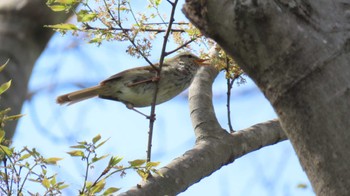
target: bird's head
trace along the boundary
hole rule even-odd
[[[172,60],[178,60],[183,62],[187,62],[189,63],[193,62],[197,65],[201,66],[206,65],[210,65],[207,61],[210,59],[202,59],[193,54],[189,52],[183,52],[179,54],[172,58]]]

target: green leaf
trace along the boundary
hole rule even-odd
[[[105,180],[103,179],[98,182],[96,184],[93,188],[92,186],[91,193],[98,193],[102,191],[105,185]]]
[[[164,177],[164,175],[160,172],[158,171],[160,170],[152,169],[151,171],[156,174],[162,177]]]
[[[82,0],[55,0],[55,3],[66,4],[71,4],[69,5],[75,4],[80,2]]]
[[[133,167],[137,167],[142,165],[147,161],[143,159],[135,159],[137,160],[129,161],[129,164]]]
[[[79,28],[73,24],[69,24],[61,23],[62,24],[50,25],[45,25],[45,27],[53,28],[53,29],[68,30],[78,30]]]
[[[85,141],[80,141],[82,142],[78,142],[78,144],[85,145],[89,144]]]
[[[100,43],[104,40],[100,37],[95,37],[91,39],[91,41],[90,39],[88,43],[93,43],[102,44]]]
[[[112,187],[109,188],[105,191],[104,191],[103,195],[105,196],[109,195],[113,195],[111,194],[114,193],[120,190],[120,188]]]
[[[75,151],[66,152],[70,155],[73,156],[77,156],[84,157],[85,156],[83,151],[77,150],[73,150]]]
[[[92,158],[92,163],[96,162],[109,156],[109,154],[105,155],[104,155],[100,157],[96,157]]]
[[[0,110],[0,116],[4,116],[5,115],[12,110],[9,108],[5,108],[7,109]]]
[[[0,143],[4,140],[5,136],[5,134],[6,134],[4,130],[0,129]]]
[[[47,173],[47,169],[44,167],[42,167],[42,173],[45,177]]]
[[[22,117],[26,115],[24,114],[18,114],[16,115],[8,116],[4,119],[8,121],[11,120],[17,120]]]
[[[54,3],[56,1],[54,0],[47,0],[46,4],[49,5]]]
[[[45,176],[41,183],[46,189],[49,189],[50,187],[50,182],[49,181]]]
[[[83,149],[87,148],[86,147],[86,146],[82,144],[80,145],[70,146],[70,148]]]
[[[141,169],[137,170],[137,172],[142,179],[143,180],[147,180],[147,179],[149,175],[149,173],[143,170],[139,170]]]
[[[101,135],[99,134],[92,139],[93,144],[94,144],[100,140],[101,139]]]
[[[52,10],[56,12],[64,11],[68,9],[69,7],[70,6],[62,5],[49,5],[48,7]]]
[[[3,179],[2,181],[7,182],[5,180],[11,178],[7,176],[9,175],[8,174],[0,171],[0,178]]]
[[[32,156],[30,155],[32,154],[27,154],[29,153],[23,155],[18,159],[21,161],[26,159]]]
[[[78,22],[87,22],[92,21],[97,18],[97,14],[92,12],[88,10],[80,10],[77,14],[77,18]]]
[[[119,6],[118,9],[119,7],[119,11],[129,11],[130,9],[125,6]]]
[[[163,0],[154,0],[155,5],[158,6],[159,6],[162,1]]]
[[[44,159],[45,163],[49,164],[56,165],[58,161],[62,160],[64,158],[52,157],[50,158]]]
[[[146,168],[150,169],[149,168],[157,167],[160,163],[161,162],[159,162],[147,162],[146,164]]]
[[[6,154],[7,156],[11,156],[13,153],[11,149],[6,146],[2,145],[0,145],[0,154]]]
[[[64,184],[62,186],[61,184],[58,188],[60,189],[58,190],[62,190],[70,186],[68,184]]]
[[[9,61],[9,58],[4,64],[0,66],[0,72],[5,68]]]
[[[5,83],[0,86],[0,95],[4,93],[11,85],[11,80]]]
[[[88,181],[86,181],[86,185],[87,189],[90,189],[93,184],[92,182]]]
[[[297,188],[304,189],[306,189],[308,187],[307,184],[301,183],[297,185]]]
[[[96,146],[96,149],[100,147],[101,146],[111,138],[109,138],[105,140],[100,143]]]
[[[111,158],[108,165],[112,167],[119,163],[123,158],[121,157],[111,157]]]
[[[50,179],[50,183],[53,187],[56,183],[56,176],[53,176],[51,180]]]
[[[157,7],[161,4],[162,0],[149,0],[150,4],[148,7],[148,8]]]

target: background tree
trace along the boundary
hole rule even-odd
[[[4,83],[5,81],[12,80],[12,88],[5,94],[3,96],[1,101],[2,103],[1,107],[10,107],[12,111],[11,113],[14,114],[20,113],[23,103],[27,97],[27,89],[28,83],[34,64],[50,39],[53,33],[52,29],[43,28],[44,25],[54,23],[64,22],[69,16],[68,14],[60,13],[61,14],[54,13],[45,5],[46,1],[44,0],[32,0],[28,1],[16,0],[1,0],[0,5],[0,62],[4,63],[8,59],[10,60],[7,68],[1,74],[0,83]],[[7,129],[6,138],[12,138],[16,127],[17,121],[12,121],[7,124]]]

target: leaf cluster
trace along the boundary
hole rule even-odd
[[[50,175],[47,171],[47,165],[56,164],[61,158],[54,157],[50,158],[45,158],[35,149],[31,149],[24,147],[18,151],[13,147],[9,147],[10,143],[9,141],[5,139],[5,132],[4,128],[7,121],[16,120],[23,116],[21,114],[9,116],[10,108],[8,108],[0,111],[0,158],[1,162],[0,171],[0,195],[24,195],[25,185],[30,181],[39,184],[46,190],[42,195],[55,195],[60,194],[62,189],[66,188],[68,185],[64,184],[64,182],[57,182],[56,178],[56,174]],[[0,85],[0,95],[6,92],[11,87],[11,80]],[[9,61],[6,62],[6,63],[0,66],[0,72],[3,70]],[[37,195],[38,193],[27,191],[28,195]]]
[[[93,3],[86,0],[48,0],[47,4],[53,11],[58,12],[64,11],[73,13],[76,17],[76,22],[70,23],[64,23],[46,26],[64,34],[70,31],[74,35],[81,33],[85,33],[85,37],[89,43],[95,43],[99,45],[104,41],[129,41],[131,44],[127,47],[126,52],[131,55],[137,57],[148,57],[153,46],[153,42],[161,33],[165,33],[169,24],[166,20],[166,14],[161,12],[160,7],[163,1],[159,0],[152,0],[144,2],[146,10],[138,12],[132,4],[133,2],[129,0],[97,0]],[[170,30],[175,42],[179,45],[186,43],[188,39],[195,40],[202,36],[194,26],[187,22],[174,22]]]
[[[121,188],[113,187],[106,187],[106,180],[110,178],[113,174],[118,174],[122,176],[126,175],[126,171],[131,169],[136,171],[144,181],[152,174],[150,173],[155,173],[161,175],[156,168],[159,164],[159,162],[146,162],[146,160],[138,159],[133,161],[129,161],[127,166],[123,166],[120,162],[122,161],[122,157],[115,156],[111,156],[109,154],[101,155],[101,156],[97,154],[96,150],[102,146],[108,139],[101,141],[101,136],[97,135],[90,142],[84,141],[78,142],[79,145],[71,146],[74,150],[67,152],[70,156],[75,157],[80,157],[85,163],[85,177],[83,185],[80,191],[79,190],[80,195],[94,195],[96,194],[109,195],[118,191]],[[110,157],[108,163],[100,174],[95,180],[91,181],[89,179],[89,175],[90,171],[96,163],[101,161],[108,157]]]

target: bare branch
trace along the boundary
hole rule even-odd
[[[132,31],[149,32],[154,32],[159,33],[166,32],[166,29],[162,29],[146,28],[135,29],[129,28],[125,28],[107,27],[109,28],[94,27],[88,24],[85,24],[84,29],[85,30],[97,30],[114,31]],[[183,33],[186,31],[182,29],[171,29],[171,32],[178,32]]]
[[[148,58],[137,46],[134,40],[129,36],[128,31],[124,29],[121,23],[120,18],[120,3],[118,0],[118,17],[116,18],[110,9],[105,0],[104,1],[104,3],[107,11],[111,17],[114,22],[118,25],[120,29],[123,33],[126,38],[127,36],[127,38],[130,42],[135,48],[138,52],[150,66],[152,66],[156,71],[157,69],[157,68]]]
[[[166,32],[164,37],[161,54],[159,62],[159,70],[158,68],[157,73],[156,77],[160,79],[160,75],[166,53],[166,48],[171,29],[172,25],[173,21],[174,23],[174,18],[176,7],[178,0],[175,0],[174,3],[170,4],[172,5],[171,16],[170,14],[169,24]],[[155,90],[151,108],[150,117],[148,142],[147,155],[147,161],[150,161],[151,159],[151,151],[153,134],[153,130],[155,118],[155,114],[156,100],[158,92],[159,86],[159,81],[160,80],[156,81],[156,88]]]
[[[146,23],[142,25],[167,25],[170,23],[166,22],[154,22],[152,23]],[[187,22],[174,22],[173,25],[189,25],[189,23]]]
[[[193,38],[191,39],[175,49],[165,53],[167,54],[165,55],[169,55],[185,47],[197,39],[198,38]]]

